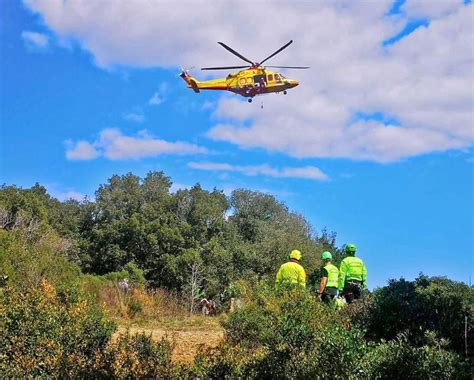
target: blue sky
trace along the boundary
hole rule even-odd
[[[157,7],[147,10],[147,2],[99,2],[89,10],[90,3],[41,1],[3,3],[1,16],[1,182],[27,187],[39,181],[59,198],[89,196],[113,174],[131,172],[142,176],[151,170],[162,170],[173,179],[176,188],[200,183],[207,188],[217,187],[228,192],[240,187],[270,192],[294,210],[306,216],[317,231],[324,227],[337,232],[338,243],[355,242],[369,269],[369,287],[382,285],[390,278],[414,278],[421,272],[468,282],[472,272],[473,243],[473,144],[472,75],[472,53],[465,47],[473,28],[469,16],[473,5],[459,1],[440,1],[434,5],[418,1],[361,2],[356,9],[340,0],[343,7],[300,2],[290,8],[283,3],[274,12],[300,21],[251,39],[253,30],[242,32],[237,13],[234,26],[195,20],[193,15]],[[241,63],[215,43],[223,40],[245,55],[260,60],[293,37],[295,43],[272,60],[271,64],[310,65],[311,71],[284,73],[302,84],[287,94],[257,98],[251,105],[238,96],[212,92],[194,94],[177,75],[180,66],[234,65]],[[304,24],[315,25],[310,37],[304,34]],[[212,20],[225,11],[216,6]],[[197,69],[190,74],[205,78]],[[241,6],[244,16],[247,2]],[[186,22],[186,31],[178,27]]]

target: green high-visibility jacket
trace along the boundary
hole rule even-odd
[[[323,268],[327,270],[327,275],[328,281],[327,279],[326,287],[332,287],[336,288],[338,287],[338,283],[339,271],[337,267],[332,264],[328,264]]]
[[[276,287],[277,289],[285,285],[289,284],[293,285],[297,285],[303,288],[307,287],[306,286],[306,274],[304,268],[299,264],[295,262],[290,261],[282,265],[281,266],[276,276]]]
[[[363,262],[360,258],[352,256],[348,256],[342,260],[340,267],[339,274],[339,290],[343,290],[346,281],[351,280],[356,280],[361,282],[364,287],[367,279],[367,270]]]

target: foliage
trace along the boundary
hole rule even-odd
[[[7,288],[2,293],[0,305],[0,366],[0,378],[48,377],[83,377],[88,375],[97,354],[104,349],[114,329],[113,323],[105,321],[101,311],[82,297],[73,289],[59,291],[46,280],[42,278],[39,287],[22,290]]]
[[[374,293],[374,299],[370,306],[370,310],[363,324],[368,328],[368,336],[375,340],[384,339],[389,340],[393,339],[399,334],[405,331],[410,331],[409,341],[418,345],[422,345],[427,331],[434,331],[439,337],[449,340],[449,345],[459,353],[465,353],[465,322],[467,317],[468,333],[468,341],[473,342],[474,335],[473,322],[474,288],[443,278],[430,278],[421,276],[414,281],[398,280],[390,280],[388,286],[378,289]]]
[[[300,215],[289,211],[285,205],[277,201],[272,195],[241,189],[233,192],[230,198],[233,214],[229,219],[230,225],[234,231],[237,242],[233,242],[239,256],[234,256],[238,278],[247,278],[255,274],[259,277],[274,276],[279,266],[288,259],[288,254],[294,249],[299,249],[303,254],[302,263],[308,273],[311,273],[322,264],[320,260],[321,246],[313,239],[311,227],[307,221]]]
[[[348,378],[352,374],[359,374],[359,365],[368,348],[363,338],[363,332],[355,328],[349,329],[344,327],[344,322],[336,312],[324,306],[307,292],[296,289],[275,293],[270,285],[261,285],[250,300],[243,308],[232,314],[224,324],[226,331],[226,343],[221,347],[220,351],[209,358],[200,358],[198,362],[203,373],[211,378],[296,378]]]
[[[124,292],[118,287],[116,282],[107,279],[108,274],[104,276],[88,275],[83,275],[77,279],[77,284],[82,294],[87,295],[88,299],[102,307],[108,316],[129,319],[163,319],[171,317],[180,317],[187,314],[184,306],[175,292],[168,291],[164,289],[151,290],[142,286],[134,287],[128,292]]]
[[[121,271],[108,273],[103,276],[105,279],[114,282],[118,282],[124,279],[128,279],[133,286],[142,286],[146,285],[146,280],[144,276],[143,270],[139,268],[136,264],[130,262],[125,265]]]
[[[271,286],[260,285],[242,309],[236,311],[223,324],[226,330],[226,339],[217,352],[201,357],[197,360],[196,369],[200,376],[212,378],[289,379],[301,378],[324,379],[456,379],[468,378],[468,364],[462,362],[458,355],[447,350],[447,341],[443,339],[439,340],[434,333],[426,333],[422,347],[412,346],[407,334],[400,335],[394,340],[377,344],[366,342],[364,338],[364,331],[351,324],[348,315],[361,312],[357,309],[347,313],[340,313],[323,305],[307,292],[295,289],[282,292],[274,292]],[[358,308],[357,303],[345,309]]]
[[[144,334],[131,335],[127,332],[119,335],[115,341],[109,344],[106,348],[98,357],[94,368],[96,377],[120,379],[176,379],[185,377],[187,370],[185,366],[173,363],[171,356],[173,348],[172,344],[164,338],[158,342],[154,342],[151,336]]]
[[[389,342],[383,341],[372,349],[364,360],[365,373],[368,378],[373,379],[454,379],[470,378],[464,370],[456,354],[446,350],[447,342],[443,340],[437,340],[435,334],[427,333],[428,343],[420,347],[416,347],[411,344],[406,334],[399,334],[396,339]]]
[[[45,278],[53,284],[59,284],[70,283],[79,276],[80,270],[77,265],[67,260],[62,253],[64,251],[61,238],[57,234],[52,231],[47,232],[39,239],[32,239],[28,237],[23,229],[18,228],[13,230],[4,230],[0,229],[0,275],[8,275],[9,279],[8,283],[17,288],[25,288],[27,289],[39,286],[40,279]]]
[[[302,263],[314,286],[319,283],[320,253],[325,250],[332,251],[336,266],[343,256],[343,250],[336,247],[335,234],[324,229],[316,235],[307,221],[270,195],[243,189],[235,190],[228,198],[219,190],[206,191],[198,184],[189,189],[171,192],[171,180],[161,172],[150,172],[143,178],[130,174],[113,176],[97,190],[94,202],[59,201],[49,196],[45,188],[37,184],[28,190],[6,185],[0,188],[0,275],[8,275],[7,287],[0,290],[0,350],[0,377],[181,378],[265,378],[368,379],[427,378],[431,379],[470,378],[471,361],[459,359],[466,351],[464,331],[466,324],[468,345],[472,346],[474,291],[472,287],[443,278],[420,277],[414,281],[393,280],[364,299],[338,311],[323,306],[310,292],[294,289],[275,292],[274,275],[293,248],[303,252]],[[106,321],[103,314],[117,318],[154,319],[182,316],[196,304],[197,298],[204,295],[224,304],[237,296],[244,305],[223,321],[227,337],[218,349],[199,357],[192,368],[175,364],[170,357],[173,347],[166,339],[156,343],[147,335],[131,336],[127,333],[111,340],[113,324]],[[120,289],[117,283],[125,278],[130,279],[131,290]]]
[[[9,230],[21,227],[32,230],[33,226],[37,236],[41,236],[41,234],[52,229],[56,231],[64,238],[79,238],[79,229],[83,211],[89,202],[85,200],[81,203],[71,199],[61,202],[49,195],[46,188],[36,183],[31,189],[22,189],[15,186],[8,186],[2,185],[0,188],[0,228]]]
[[[134,277],[136,282],[144,283],[138,268],[152,287],[162,287],[189,294],[193,276],[192,269],[196,264],[202,267],[199,291],[212,298],[220,297],[222,301],[226,301],[224,291],[231,282],[240,279],[273,277],[276,270],[287,258],[288,252],[296,248],[303,252],[303,264],[309,274],[321,265],[319,258],[321,251],[335,244],[334,236],[325,231],[319,236],[313,236],[310,225],[302,216],[292,212],[283,204],[270,195],[242,189],[234,191],[228,199],[220,190],[206,191],[198,184],[190,188],[171,193],[171,180],[162,172],[150,172],[143,178],[130,174],[113,176],[97,190],[94,202],[59,201],[49,196],[44,186],[36,185],[30,189],[23,189],[12,186],[3,186],[0,190],[0,221],[5,219],[1,227],[9,231],[13,229],[18,218],[24,223],[36,225],[35,236],[42,239],[46,232],[56,234],[58,242],[66,246],[58,250],[62,256],[79,263],[84,272],[108,276],[109,280],[117,281],[119,277]]]
[[[12,288],[7,288],[2,292],[0,302],[0,378],[25,378],[29,377],[56,378],[139,378],[143,379],[156,378],[183,378],[188,370],[185,366],[171,363],[172,344],[166,338],[155,344],[150,336],[140,334],[132,336],[128,333],[119,335],[116,339],[110,340],[115,327],[114,323],[105,320],[100,309],[90,304],[75,288],[59,291],[43,278],[38,288],[20,292]]]

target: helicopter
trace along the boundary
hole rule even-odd
[[[276,55],[293,43],[291,39],[289,42],[267,57],[259,62],[253,62],[230,47],[222,42],[217,42],[224,48],[249,64],[242,66],[208,67],[201,68],[201,70],[218,70],[243,69],[243,70],[230,74],[225,78],[221,78],[203,81],[200,81],[190,75],[188,71],[183,69],[180,75],[191,89],[198,94],[202,90],[226,90],[240,95],[247,98],[250,104],[253,98],[258,95],[283,92],[286,96],[288,90],[299,85],[298,81],[292,79],[288,79],[281,73],[268,70],[266,68],[309,69],[305,66],[263,66],[264,62]]]

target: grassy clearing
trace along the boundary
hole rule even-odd
[[[226,316],[206,317],[198,315],[194,315],[192,316],[169,317],[155,318],[141,318],[127,319],[118,317],[113,318],[119,327],[125,329],[129,328],[138,329],[142,328],[147,329],[183,330],[190,331],[223,331],[220,323]]]
[[[196,355],[210,349],[215,349],[222,341],[224,337],[224,331],[220,323],[221,317],[187,316],[178,318],[146,319],[124,319],[120,318],[116,319],[118,325],[118,329],[114,335],[114,339],[128,330],[132,334],[143,333],[151,336],[153,340],[158,342],[164,337],[168,339],[172,342],[173,349],[172,356],[173,360],[189,363],[193,362]]]

